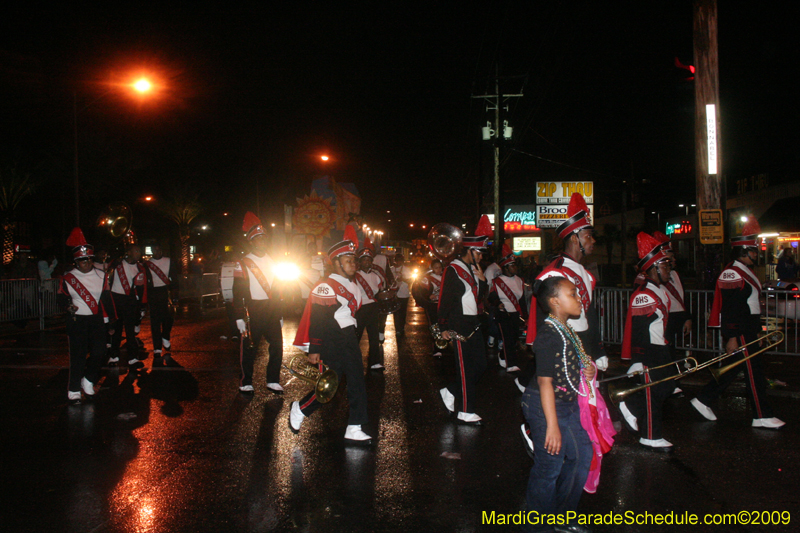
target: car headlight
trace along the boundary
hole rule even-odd
[[[285,281],[289,281],[298,279],[300,272],[299,268],[293,263],[286,262],[276,264],[273,270],[275,276],[280,280]]]

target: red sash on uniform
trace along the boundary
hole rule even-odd
[[[357,281],[369,299],[374,300],[374,294],[369,284],[365,278],[357,271],[355,275]]]
[[[256,279],[266,294],[269,299],[271,299],[271,288],[265,276],[259,267],[255,263],[252,259],[246,257],[241,260],[246,266],[253,274]]]
[[[514,303],[515,309],[517,313],[521,315],[522,312],[520,304],[518,299],[511,289],[499,276],[493,280],[493,287],[499,287],[511,302]]]
[[[666,331],[666,323],[669,311],[668,305],[659,298],[657,294],[644,286],[642,286],[633,292],[629,305],[626,320],[623,343],[621,353],[621,360],[631,360],[631,339],[632,317],[634,314],[639,315],[650,315],[660,308],[664,317],[662,318],[664,331]],[[637,295],[645,293],[662,304],[657,304],[640,309],[633,310],[632,305]]]
[[[151,262],[147,261],[145,263],[150,270],[159,277],[159,278],[165,285],[169,285],[170,281],[168,277],[158,266]]]
[[[461,279],[467,282],[470,287],[477,304],[478,302],[478,285],[471,271],[469,272],[459,265],[454,262],[448,265],[454,269],[454,270]]]
[[[131,286],[129,281],[125,272],[124,266],[120,262],[116,268],[117,275],[124,290],[126,295],[130,295]]]
[[[675,286],[670,282],[665,283],[665,286],[670,293],[676,300],[684,309],[686,308],[682,297]]]
[[[72,287],[91,310],[93,314],[97,314],[99,309],[98,303],[88,290],[85,287],[72,273],[68,273],[63,276],[64,281]]]
[[[348,306],[350,309],[352,316],[355,317],[356,313],[360,306],[355,296],[340,283],[335,280],[329,277],[326,281],[334,290],[337,293],[344,297],[348,302]]]
[[[548,266],[539,275],[536,280],[541,279],[544,274],[554,271],[561,273],[571,281],[575,285],[584,310],[584,314],[588,313],[591,302],[588,290],[582,277],[568,267],[563,266],[563,261],[561,266],[557,268]],[[533,344],[536,336],[537,328],[537,319],[538,307],[535,294],[531,298],[529,309],[528,329],[526,335],[526,344]],[[551,265],[560,260],[556,258]],[[589,275],[593,277],[588,271]]]

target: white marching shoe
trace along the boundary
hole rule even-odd
[[[459,412],[457,416],[458,421],[465,424],[474,425],[481,425],[482,418],[478,415],[474,413]]]
[[[95,394],[94,385],[93,383],[88,380],[84,377],[81,381],[81,387],[84,393],[88,396],[92,396]]]
[[[531,459],[534,459],[534,445],[530,437],[529,432],[527,428],[525,423],[523,423],[520,428],[520,432],[522,437],[526,452]]]
[[[245,393],[253,393],[255,388],[251,385],[245,385],[239,387],[239,391]]]
[[[355,444],[371,444],[372,437],[368,435],[361,430],[361,425],[348,425],[344,437],[345,440]]]
[[[272,392],[276,394],[281,394],[284,392],[284,388],[278,383],[269,382],[268,384],[267,382],[267,389],[271,392]]]
[[[711,409],[696,398],[693,398],[690,403],[703,417],[710,421],[716,421],[717,419],[714,413]],[[755,426],[755,419],[754,424]]]
[[[448,411],[454,412],[454,402],[455,398],[449,391],[446,387],[440,390],[440,394],[444,403],[444,404]]]
[[[778,429],[784,426],[785,422],[777,418],[773,417],[771,418],[767,418],[753,419],[752,426],[756,428]]]
[[[293,433],[297,434],[305,418],[305,416],[300,409],[299,402],[295,400],[292,405],[289,417],[289,423],[290,429]]]
[[[659,452],[671,452],[673,444],[663,438],[655,440],[640,438],[639,443],[643,446]]]
[[[619,402],[619,409],[623,416],[625,421],[629,427],[628,428],[638,432],[638,423],[637,419],[630,411],[624,402]]]
[[[171,346],[171,343],[169,339],[163,339],[162,337],[162,344],[163,348],[169,350]]]

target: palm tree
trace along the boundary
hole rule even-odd
[[[188,190],[181,190],[174,193],[171,199],[163,203],[161,210],[165,215],[178,225],[180,241],[181,241],[181,270],[183,276],[187,276],[189,267],[189,243],[190,225],[195,218],[201,213],[202,209],[198,195]]]
[[[9,264],[13,259],[14,252],[13,247],[16,229],[16,222],[15,218],[16,210],[24,199],[35,192],[36,186],[29,174],[21,175],[14,166],[8,166],[0,171],[0,220],[2,220],[3,236],[2,252],[3,264]]]

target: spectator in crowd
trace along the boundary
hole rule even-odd
[[[782,250],[777,263],[776,270],[779,280],[792,280],[798,278],[798,266],[793,257],[792,247],[787,247]]]

